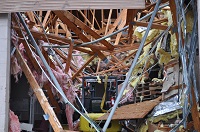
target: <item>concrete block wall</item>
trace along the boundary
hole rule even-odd
[[[8,130],[9,112],[9,100],[10,82],[10,35],[11,19],[10,14],[5,14],[7,13],[1,14],[0,12],[0,132],[7,132]]]

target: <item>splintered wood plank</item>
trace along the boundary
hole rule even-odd
[[[136,17],[138,10],[134,9],[128,9],[127,11],[126,24],[129,25],[128,36],[128,40],[129,38],[128,43],[131,44],[132,43],[132,39],[133,29],[133,25],[130,23],[133,22],[135,17]]]
[[[58,36],[58,28],[59,24],[58,26],[58,21],[55,22],[55,25],[54,30],[55,28],[54,32],[55,30],[54,34]]]
[[[56,15],[54,17],[53,15],[51,20],[50,18],[46,23],[44,27],[45,30],[48,26],[50,22],[52,27],[53,26],[57,20],[58,18]],[[50,27],[49,26],[49,28],[50,28]]]
[[[94,19],[99,29],[101,28],[95,16],[95,9],[93,13],[91,9],[90,11],[94,17]]]
[[[167,26],[158,24],[154,23],[153,23],[151,27],[152,29],[156,29],[165,30],[169,27]],[[148,25],[148,23],[146,22],[139,22],[135,21],[131,24],[138,26],[140,26],[147,27]]]
[[[174,0],[169,0],[169,5],[171,10],[173,23],[173,31],[172,29],[173,33],[175,33],[177,41],[178,44],[178,38],[179,40],[178,33],[178,29],[177,24],[178,26],[176,15],[176,5]],[[182,40],[183,40],[183,39],[182,38]]]
[[[67,38],[54,35],[55,34],[46,34],[48,38],[50,43],[53,43],[63,45],[69,45],[70,42],[71,44],[71,40]],[[35,39],[42,40],[45,42],[47,42],[47,40],[43,32],[41,32],[30,30]],[[75,49],[82,52],[87,53],[90,55],[93,55],[94,53],[94,52],[81,47],[74,47],[74,49]],[[19,28],[20,27],[13,26],[13,27],[17,32],[19,36],[23,38],[23,37]],[[81,42],[79,41],[74,40],[75,45],[76,44]]]
[[[34,17],[34,13],[31,11],[27,12],[26,11],[27,16],[28,16],[30,21],[34,22],[36,24],[35,18]]]
[[[126,14],[127,10],[128,9],[123,9],[120,14],[118,18],[117,18],[113,24],[113,27],[108,31],[107,35],[111,34],[116,28],[121,20],[122,19],[122,15],[123,16]]]
[[[59,16],[60,19],[64,22],[66,18],[76,25],[87,33],[89,34],[96,39],[98,39],[102,37],[95,32],[83,22],[76,17],[71,13],[68,11],[54,11],[55,14]],[[106,46],[109,50],[113,50],[114,48],[114,46],[110,44],[110,43],[105,40],[102,40],[99,42]],[[68,23],[67,25],[69,26]]]
[[[42,23],[42,26],[45,27],[47,21],[50,15],[51,11],[50,10],[48,11],[47,12]]]
[[[71,42],[68,52],[68,57],[66,62],[65,73],[68,73],[69,70],[72,57],[73,48],[74,44],[72,43]]]
[[[63,130],[63,129],[53,110],[53,109],[50,105],[43,91],[38,84],[31,71],[26,63],[23,58],[19,50],[18,49],[17,47],[16,49],[16,55],[18,62],[22,69],[22,70],[26,77],[38,100],[41,106],[44,111],[45,114],[48,114],[49,118],[49,121],[54,131],[59,132]]]
[[[60,50],[58,49],[54,49],[57,54],[66,62],[68,61],[66,60],[68,60],[66,55]],[[77,70],[73,64],[71,62],[70,64],[70,69],[71,67],[72,71],[77,72]]]
[[[79,76],[80,71],[81,73],[83,69],[95,58],[95,55],[94,55],[90,57],[83,65],[72,77],[72,81],[73,80],[75,79],[78,74]]]
[[[83,17],[86,24],[86,21],[90,26],[91,24],[91,23],[86,16],[80,9],[79,12]]]
[[[126,13],[122,16],[121,23],[118,27],[118,30],[122,29],[126,24],[127,11],[126,9]],[[119,42],[122,35],[122,32],[121,32],[117,34],[116,40],[114,45],[118,45]]]
[[[66,24],[68,27],[69,28],[74,31],[75,35],[76,33],[80,39],[84,42],[90,42],[90,41],[78,28],[78,27],[65,16],[66,14],[64,16],[63,12],[59,11],[54,11],[54,13],[61,19],[59,20],[63,20],[61,21]],[[96,49],[94,49],[92,45],[88,45],[87,47],[88,47],[94,52],[96,52],[100,59],[101,58],[103,60],[107,57],[100,51]]]
[[[139,103],[131,104],[119,107],[120,108],[117,108],[112,118],[112,120],[116,120],[131,119],[140,119],[145,117],[156,105],[160,103],[161,97],[158,98],[153,100],[141,102]],[[102,117],[101,117],[96,120],[106,120],[108,117],[109,113],[104,114]]]
[[[108,19],[105,31],[105,35],[107,35],[108,27],[109,26],[112,13],[112,9],[110,9]]]

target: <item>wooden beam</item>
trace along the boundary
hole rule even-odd
[[[73,43],[71,43],[68,51],[68,57],[66,62],[65,73],[68,73],[69,70],[72,57],[73,47]]]
[[[54,13],[61,19],[59,20],[63,20],[61,21],[66,24],[70,29],[74,31],[74,33],[76,33],[82,41],[86,42],[90,42],[90,41],[78,28],[78,27],[65,16],[67,14],[65,14],[61,11],[54,11]],[[86,46],[89,47],[92,51],[96,52],[100,59],[101,58],[103,61],[106,57],[101,51],[91,48],[94,46],[90,45]]]
[[[128,44],[131,44],[132,42],[133,27],[134,26],[130,23],[134,21],[134,19],[136,16],[139,10],[133,9],[128,9],[127,11],[126,24],[129,25],[128,36]]]
[[[30,21],[34,22],[36,25],[35,16],[34,18],[34,13],[31,11],[27,12],[26,13]]]
[[[42,26],[45,27],[47,21],[49,16],[50,16],[51,11],[49,9],[46,14],[42,23]]]
[[[82,15],[86,24],[86,21],[89,25],[90,27],[91,25],[91,23],[86,16],[81,10],[78,10],[81,15]]]
[[[151,27],[152,29],[156,29],[165,30],[169,27],[167,26],[158,24],[154,24],[154,22]],[[146,22],[140,22],[135,21],[131,24],[138,26],[140,26],[147,27],[148,25],[148,23]]]
[[[128,9],[123,9],[120,14],[118,18],[117,18],[113,24],[113,27],[108,31],[107,35],[111,34],[116,28],[121,20],[122,16],[124,16],[126,14],[127,10]]]
[[[63,130],[63,129],[53,110],[53,109],[50,105],[43,91],[38,84],[31,71],[26,63],[23,58],[19,50],[18,49],[17,47],[16,49],[16,56],[18,60],[19,65],[21,66],[22,70],[24,73],[27,79],[30,84],[30,85],[34,92],[41,106],[44,111],[44,113],[48,115],[49,117],[49,121],[54,131],[59,132]]]
[[[99,29],[101,28],[95,16],[95,11],[94,13],[90,10],[92,14],[94,17],[94,19]]]
[[[64,22],[67,20],[65,20],[66,18],[83,30],[87,33],[89,34],[96,39],[98,39],[102,37],[95,32],[83,22],[81,21],[76,17],[68,11],[54,11],[55,14],[59,16],[58,17]],[[102,40],[99,42],[106,46],[109,50],[113,50],[114,49],[113,45],[109,43],[105,40]],[[68,23],[67,25],[69,26]]]
[[[83,69],[95,58],[95,55],[94,55],[90,57],[78,71],[72,76],[72,80],[74,80],[75,79],[78,74],[79,76],[80,71],[81,73]]]
[[[110,9],[108,19],[105,31],[105,35],[107,35],[108,27],[110,25],[110,21],[112,14],[112,9]]]
[[[127,10],[126,10],[125,14],[122,16],[120,25],[118,26],[118,30],[122,29],[126,24]],[[119,42],[122,35],[122,32],[121,32],[117,34],[116,40],[114,45],[118,45]]]
[[[55,34],[46,34],[48,38],[50,43],[64,45],[69,45],[70,42],[71,44],[71,40],[67,38],[54,35]],[[47,40],[43,32],[33,31],[35,30],[30,30],[35,39],[42,40],[45,42],[47,42]],[[74,47],[74,49],[75,49],[82,52],[87,53],[90,55],[93,55],[94,53],[94,52],[81,47]],[[17,32],[20,37],[23,37],[19,28],[20,27],[13,26],[13,27]],[[80,43],[82,42],[75,40],[74,41],[75,44]]]
[[[169,5],[171,10],[173,23],[173,28],[172,29],[173,33],[177,34],[176,35],[177,42],[178,44],[179,37],[178,33],[178,29],[177,24],[178,26],[176,15],[176,5],[174,0],[169,0]],[[182,38],[182,42],[185,42],[183,40]]]
[[[33,56],[31,51],[29,47],[28,48],[28,44],[25,44],[27,43],[23,40],[22,42],[27,54],[28,58],[30,59],[31,63],[37,72],[38,74],[42,74],[42,72],[38,64]],[[54,109],[57,114],[59,114],[61,111],[57,101],[55,99],[53,95],[49,86],[48,85],[44,85],[44,87],[47,91],[47,94],[50,100],[50,101],[55,108]]]

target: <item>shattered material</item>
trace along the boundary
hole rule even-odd
[[[155,107],[151,114],[151,116],[157,116],[171,112],[179,109],[183,109],[182,108],[180,104],[178,99],[178,95],[175,96],[167,100],[162,102]]]

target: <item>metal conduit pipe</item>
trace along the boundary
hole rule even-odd
[[[108,38],[121,32],[129,28],[129,25],[128,25],[123,28],[119,30],[108,35],[101,38],[97,39],[93,41],[80,44],[75,45],[74,47],[79,47],[88,45],[92,44],[97,43],[102,40],[104,40]],[[54,46],[50,45],[52,46],[42,46],[44,47],[59,48],[69,48],[69,45],[65,45],[61,46],[57,45],[58,46]],[[138,20],[138,21],[142,21],[142,20],[147,18],[151,16],[153,13],[154,12],[151,12],[149,13]],[[169,3],[165,3],[167,4],[160,5],[158,10],[159,10],[169,5]]]
[[[31,42],[35,48],[39,56],[44,64],[44,65],[46,68],[50,76],[50,77],[57,88],[56,90],[60,93],[63,98],[65,104],[67,104],[84,117],[96,130],[98,132],[102,129],[101,128],[95,124],[95,123],[90,120],[92,119],[88,119],[90,118],[84,115],[79,111],[77,110],[73,104],[70,103],[72,102],[69,102],[62,89],[54,75],[50,67],[46,61],[37,44],[30,31],[23,19],[20,13],[18,12],[16,13],[22,24],[26,31],[29,36],[29,38],[31,41]]]
[[[131,76],[133,69],[134,69],[137,62],[138,58],[139,57],[144,45],[149,32],[151,28],[151,26],[153,22],[155,16],[159,8],[159,6],[161,2],[161,0],[158,0],[155,7],[149,23],[147,27],[147,29],[144,36],[142,40],[139,48],[135,56],[130,68],[128,72],[128,74],[126,78],[118,95],[115,103],[108,117],[102,130],[104,132],[106,132],[108,125],[109,125],[113,115],[114,115],[114,113],[117,107],[122,95],[123,95],[124,90],[127,86],[129,79]]]

